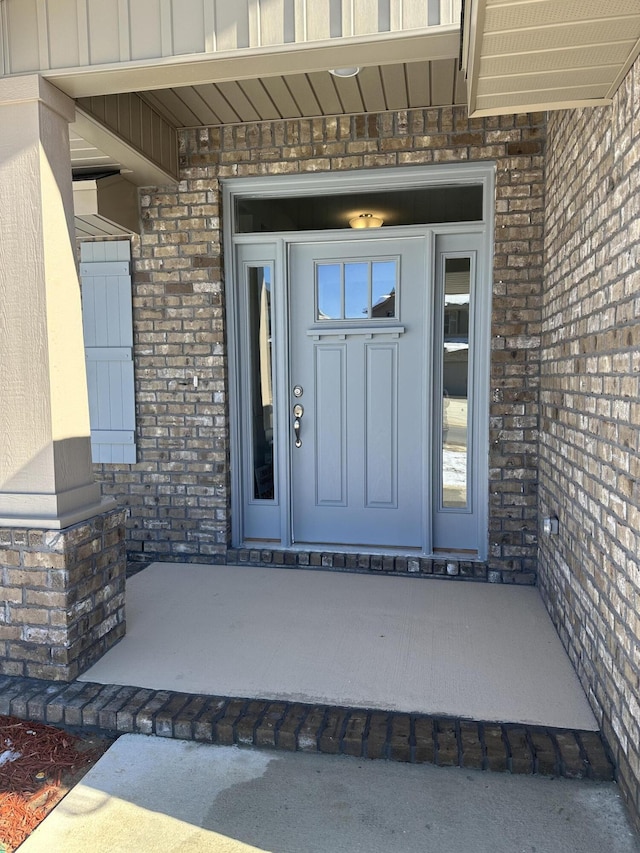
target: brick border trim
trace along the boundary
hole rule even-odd
[[[228,745],[246,745],[283,750],[346,755],[356,757],[494,771],[608,781],[615,779],[615,769],[600,733],[514,724],[471,721],[465,719],[286,702],[198,695],[77,681],[71,684],[20,677],[0,677],[0,714],[74,728],[99,729],[113,734],[136,733]]]
[[[437,559],[411,555],[404,555],[294,550],[273,550],[261,548],[227,549],[226,554],[209,557],[200,555],[192,557],[161,555],[155,561],[134,552],[128,553],[128,577],[154,562],[197,563],[203,564],[282,568],[321,569],[329,571],[368,574],[410,574],[419,576],[443,578],[453,580],[511,584],[535,586],[537,582],[535,572],[515,572],[490,568],[487,562],[460,559],[454,556]]]

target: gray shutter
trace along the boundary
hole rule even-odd
[[[80,272],[82,288],[83,323],[90,413],[92,457],[96,463],[136,463],[136,458],[132,310],[129,241],[82,242]]]

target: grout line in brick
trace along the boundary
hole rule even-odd
[[[254,724],[252,728],[252,742],[255,746],[257,739],[257,732],[269,710],[272,704],[275,704],[271,702],[265,702],[264,708],[258,715]]]
[[[561,749],[552,730],[545,728],[545,731],[551,742],[555,753],[556,760],[555,775],[559,777],[563,777],[563,765]]]

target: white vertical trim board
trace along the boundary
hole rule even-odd
[[[130,265],[130,242],[125,241],[81,242],[80,274],[82,290],[83,323],[91,431],[92,458],[95,463],[117,463],[134,464],[136,460],[135,429],[135,391],[134,387],[132,305]]]

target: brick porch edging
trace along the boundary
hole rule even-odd
[[[352,552],[338,552],[294,550],[273,550],[261,548],[230,548],[223,555],[205,556],[187,556],[158,555],[157,561],[162,562],[249,566],[254,567],[277,568],[321,569],[329,571],[377,575],[383,574],[387,575],[410,574],[415,577],[435,578],[459,581],[499,583],[523,585],[536,585],[536,576],[535,572],[516,572],[489,567],[489,562],[462,560],[457,557],[437,559],[428,557]],[[133,552],[128,554],[128,575],[133,574],[154,562]]]
[[[356,709],[319,705],[221,697],[79,682],[69,684],[18,677],[0,677],[0,714],[74,728],[98,729],[111,733],[137,733],[228,745],[236,744],[295,751],[316,752],[415,763],[422,763],[525,774],[536,774],[606,781],[614,780],[614,768],[600,735],[596,732],[481,722],[435,716]]]

